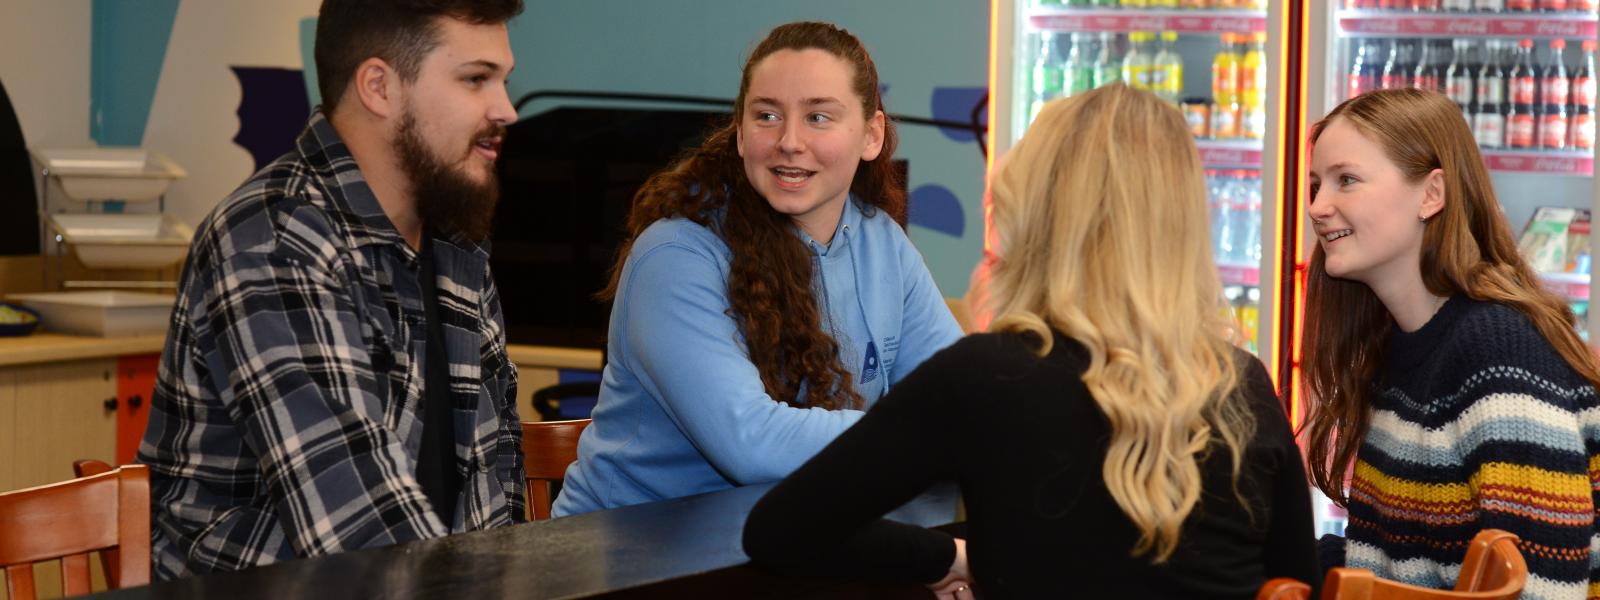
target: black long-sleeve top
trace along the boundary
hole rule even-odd
[[[784,571],[865,579],[930,583],[943,578],[954,559],[954,543],[948,534],[880,519],[882,515],[940,480],[956,479],[960,484],[968,515],[968,557],[978,593],[985,598],[1075,597],[1099,588],[1128,598],[1251,598],[1266,579],[1283,576],[1313,582],[1317,569],[1307,480],[1284,412],[1260,362],[1241,352],[1238,361],[1247,365],[1240,386],[1256,416],[1257,426],[1248,447],[1235,496],[1230,455],[1218,440],[1201,461],[1203,497],[1185,522],[1176,551],[1164,564],[1153,564],[1148,555],[1131,556],[1139,531],[1114,502],[1101,478],[1111,428],[1080,378],[1089,363],[1086,348],[1058,333],[1051,353],[1039,358],[1026,334],[1004,333],[969,336],[931,358],[901,383],[857,424],[775,488],[752,509],[744,534],[745,550],[755,561]]]

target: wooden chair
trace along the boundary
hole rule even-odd
[[[1255,600],[1307,600],[1311,592],[1311,585],[1292,578],[1281,577],[1269,580],[1261,587]]]
[[[32,563],[61,559],[64,594],[71,596],[90,592],[89,552],[118,549],[120,587],[149,584],[150,575],[150,501],[148,468],[142,465],[130,465],[115,471],[69,481],[0,494],[0,566],[6,569],[8,595],[13,600],[29,599],[35,596]]]
[[[566,468],[576,460],[579,436],[590,423],[590,419],[537,422],[522,422],[527,500],[530,520],[549,520],[552,498],[549,483],[563,480]]]
[[[1343,568],[1330,569],[1326,577],[1322,594],[1322,600],[1511,600],[1519,597],[1528,577],[1527,565],[1516,545],[1518,537],[1506,531],[1489,529],[1479,532],[1471,541],[1457,582],[1453,590],[1438,590],[1409,585],[1377,577],[1367,569]]]

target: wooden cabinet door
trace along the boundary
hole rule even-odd
[[[73,478],[72,461],[80,459],[96,459],[115,464],[116,410],[108,406],[108,400],[114,400],[117,390],[116,359],[108,358],[21,366],[5,369],[14,375],[13,398],[12,479],[6,489],[15,489],[66,480]]]

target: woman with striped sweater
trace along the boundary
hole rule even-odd
[[[1579,598],[1600,596],[1590,555],[1596,544],[1596,482],[1600,482],[1600,369],[1574,329],[1573,314],[1561,298],[1543,289],[1536,274],[1520,256],[1473,138],[1456,105],[1439,94],[1414,89],[1367,93],[1340,105],[1312,129],[1309,213],[1319,240],[1310,267],[1305,323],[1305,384],[1313,403],[1307,429],[1309,464],[1315,485],[1350,509],[1346,539],[1324,539],[1324,565],[1369,568],[1381,577],[1437,588],[1453,586],[1469,540],[1482,528],[1513,531],[1531,571],[1523,598]]]

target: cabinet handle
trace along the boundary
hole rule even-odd
[[[103,405],[106,411],[116,411],[118,407],[118,402],[117,398],[113,397],[104,401]]]
[[[130,408],[137,409],[141,407],[142,403],[142,397],[139,395],[135,395],[128,399]]]

